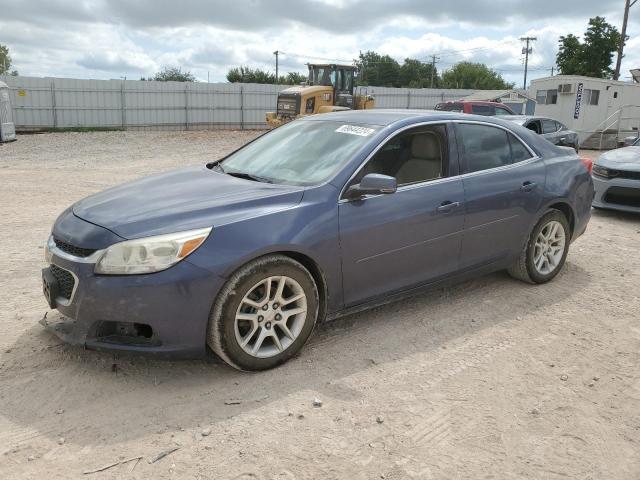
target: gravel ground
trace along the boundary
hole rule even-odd
[[[115,184],[150,173],[216,158],[256,136],[257,132],[223,132],[54,134],[21,136],[18,142],[0,146],[0,203],[2,211],[0,281],[0,478],[67,479],[71,478],[396,479],[490,478],[499,479],[640,479],[640,447],[640,217],[595,210],[587,233],[572,246],[565,269],[550,285],[529,286],[498,273],[351,316],[321,327],[300,356],[278,369],[260,374],[243,374],[215,361],[168,362],[124,355],[114,356],[63,345],[36,323],[48,310],[39,288],[44,244],[55,216],[75,200]],[[105,471],[83,475],[87,471],[109,466]]]

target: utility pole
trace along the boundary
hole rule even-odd
[[[522,52],[525,56],[525,63],[524,78],[523,89],[526,90],[527,86],[528,59],[529,56],[532,52],[532,47],[530,47],[530,42],[536,41],[538,39],[535,37],[530,37],[521,37],[520,40],[526,42],[526,46],[522,48]]]
[[[552,66],[551,69],[551,76],[554,76],[554,66]]]
[[[626,42],[626,32],[628,20],[629,11],[632,6],[638,1],[636,0],[625,0],[625,9],[623,18],[623,22],[621,32],[621,38],[617,54],[618,52],[617,58],[616,67],[613,78],[615,80],[619,79],[624,46]]]
[[[275,77],[276,75],[275,83],[278,84],[279,82],[279,67],[278,58],[280,53],[283,53],[278,50],[277,50],[272,53],[275,55]]]
[[[432,67],[431,76],[430,88],[433,88],[434,86],[435,72],[435,66],[437,61],[441,59],[435,55],[433,55],[431,56],[432,60],[432,64],[431,62]]]

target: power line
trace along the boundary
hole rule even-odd
[[[504,40],[491,45],[492,46],[477,47],[466,49],[454,50],[439,52],[436,54],[442,57],[447,56],[451,56],[464,55],[465,53],[472,52],[488,50],[494,50],[497,46],[514,42],[514,40]]]

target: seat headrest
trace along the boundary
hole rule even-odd
[[[435,134],[429,133],[421,133],[413,136],[411,148],[411,157],[416,158],[427,159],[440,157],[440,147],[438,138]]]

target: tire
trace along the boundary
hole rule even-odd
[[[565,215],[559,211],[554,209],[548,211],[538,222],[531,232],[523,249],[514,263],[508,270],[509,274],[516,279],[533,284],[540,284],[545,283],[553,279],[563,267],[568,253],[571,236],[569,224]],[[560,255],[559,242],[546,242],[551,248],[550,252],[555,252],[555,256],[551,254],[542,261],[543,268],[538,268],[536,260],[546,255],[536,255],[542,250],[537,244],[541,231],[557,225],[558,230],[562,229],[561,233],[564,239]]]
[[[214,302],[207,329],[207,344],[220,358],[234,368],[245,371],[256,371],[269,369],[282,364],[298,352],[308,340],[317,322],[320,303],[318,289],[312,275],[302,264],[284,255],[269,255],[255,260],[242,267],[231,276]]]

